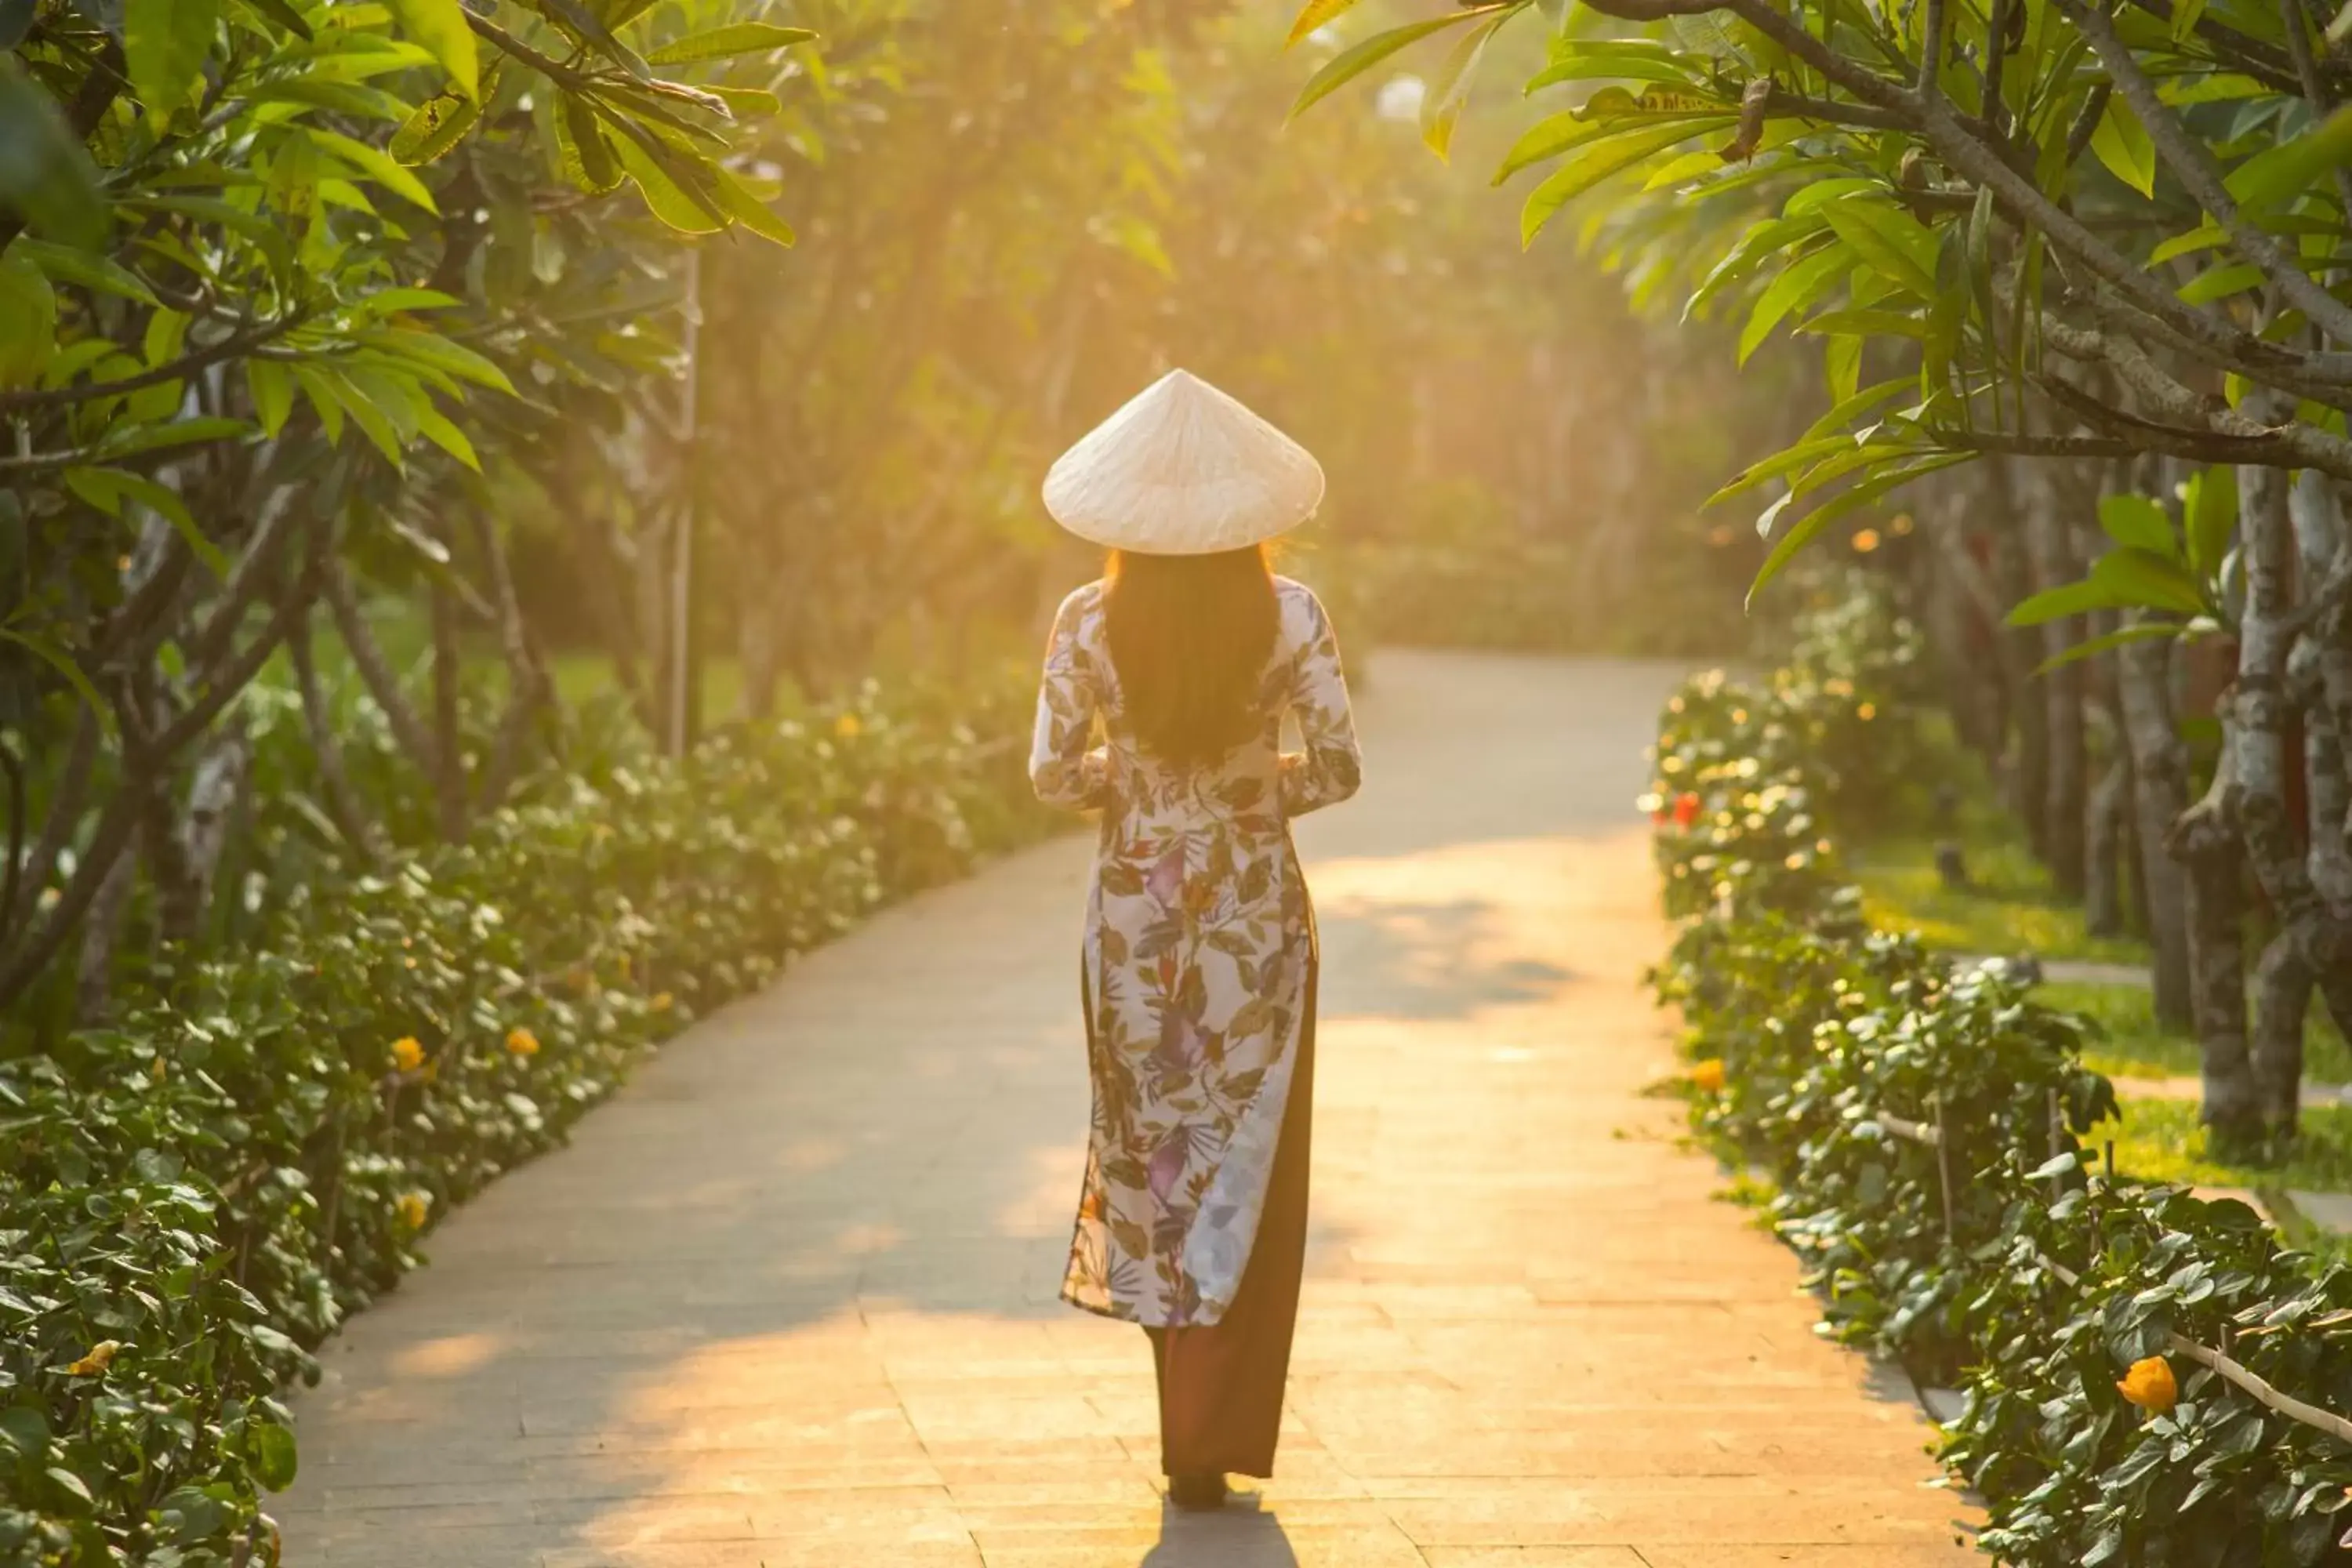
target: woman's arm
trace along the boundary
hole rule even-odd
[[[1294,668],[1291,700],[1303,736],[1304,751],[1280,758],[1281,795],[1286,815],[1295,816],[1346,800],[1357,793],[1360,781],[1360,758],[1342,665],[1335,636],[1321,605],[1309,591],[1300,588],[1306,617]]]
[[[1108,795],[1108,761],[1103,748],[1088,749],[1099,700],[1095,677],[1078,645],[1089,593],[1084,588],[1066,598],[1057,615],[1044,661],[1028,773],[1038,798],[1048,805],[1078,811],[1103,805]]]

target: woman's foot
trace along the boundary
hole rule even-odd
[[[1223,1506],[1227,1493],[1225,1479],[1221,1472],[1194,1472],[1170,1477],[1168,1494],[1170,1500],[1181,1508],[1192,1510],[1214,1510]]]

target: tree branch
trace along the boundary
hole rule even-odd
[[[372,697],[384,714],[397,742],[428,775],[435,765],[435,748],[414,707],[410,704],[353,595],[351,582],[340,562],[329,567],[324,583],[325,595],[342,640]]]
[[[0,415],[67,406],[103,397],[120,395],[181,378],[203,369],[246,353],[296,329],[308,318],[299,313],[291,317],[243,329],[218,342],[191,352],[169,363],[120,380],[47,389],[0,393]]]
[[[319,768],[327,812],[355,858],[363,865],[378,865],[383,850],[349,777],[316,667],[313,648],[310,607],[307,606],[289,629],[287,640],[306,728]]]
[[[2191,139],[2172,110],[2160,100],[2154,86],[2102,9],[2083,0],[2053,0],[2062,15],[2084,35],[2150,138],[2158,155],[2199,204],[2220,222],[2235,246],[2307,319],[2337,342],[2352,345],[2352,309],[2330,295],[2282,250],[2273,237],[2243,217],[2208,148]]]

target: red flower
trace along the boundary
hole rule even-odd
[[[1687,830],[1699,816],[1702,803],[1699,796],[1694,793],[1685,792],[1676,798],[1673,810],[1674,820],[1678,828]]]

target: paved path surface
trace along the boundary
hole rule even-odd
[[[1087,1110],[1074,973],[1086,843],[1061,840],[890,913],[675,1043],[561,1152],[509,1177],[434,1235],[433,1263],[326,1348],[324,1384],[299,1401],[303,1474],[279,1511],[294,1568],[1904,1568],[1977,1561],[1954,1542],[1959,1500],[1933,1489],[1917,1407],[1855,1356],[1816,1341],[1790,1256],[1722,1204],[1711,1163],[1678,1147],[1675,1108],[1639,1092],[1671,1059],[1637,977],[1662,943],[1637,795],[1652,714],[1675,673],[1661,667],[1401,654],[1381,658],[1362,707],[1369,782],[1359,801],[1301,825],[1327,943],[1313,1164],[1316,1221],[1279,1475],[1251,1507],[1207,1517],[1165,1513],[1158,1496],[1153,1385],[1142,1335],[1055,1303]]]

